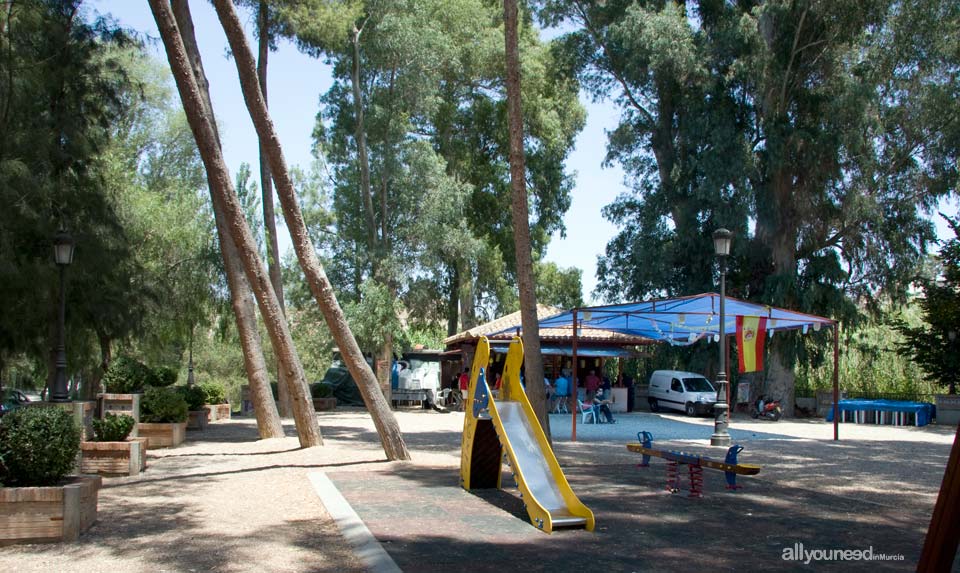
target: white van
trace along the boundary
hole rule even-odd
[[[717,397],[717,391],[709,381],[702,375],[690,372],[667,370],[657,370],[651,376],[648,392],[648,400],[651,412],[658,412],[662,407],[682,411],[691,416],[711,413]]]

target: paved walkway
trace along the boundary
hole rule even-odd
[[[458,486],[459,445],[463,414],[408,410],[396,414],[415,461],[408,463],[386,463],[370,418],[363,410],[342,409],[320,415],[326,446],[300,451],[295,437],[257,442],[253,419],[232,420],[195,434],[180,448],[150,452],[148,472],[136,479],[108,479],[101,496],[99,522],[77,543],[0,548],[0,571],[365,571],[310,485],[309,474],[324,471],[403,571],[572,571],[757,570],[780,569],[809,571],[811,566],[782,559],[784,550],[802,542],[805,549],[864,549],[904,556],[904,561],[814,563],[816,569],[903,571],[914,570],[952,440],[951,428],[899,428],[847,427],[840,443],[820,439],[833,433],[823,422],[733,423],[745,450],[742,460],[765,465],[759,477],[740,478],[746,489],[735,493],[724,490],[722,473],[705,472],[706,494],[702,500],[666,492],[664,461],[655,459],[647,470],[636,468],[637,457],[623,447],[641,429],[650,429],[661,446],[721,457],[722,450],[709,448],[700,433],[712,431],[710,420],[646,414],[621,415],[617,425],[578,429],[577,444],[563,438],[568,417],[552,419],[556,452],[573,488],[597,516],[596,532],[564,531],[547,536],[529,525],[515,490],[467,493]]]

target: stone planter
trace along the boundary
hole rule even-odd
[[[960,394],[948,395],[935,395],[936,415],[937,424],[944,425],[955,425],[960,424]]]
[[[138,424],[140,438],[141,437],[147,438],[149,448],[175,447],[184,442],[187,423],[144,423],[142,422]]]
[[[187,430],[205,430],[208,423],[208,411],[204,410],[191,411],[188,413]]]
[[[207,422],[214,422],[224,420],[229,420],[231,417],[231,412],[230,403],[223,404],[205,405],[204,408],[208,413],[207,418]]]
[[[337,402],[336,398],[332,397],[327,398],[313,398],[313,403],[315,411],[327,411],[335,409]]]
[[[81,442],[81,448],[82,456],[81,471],[86,474],[95,474],[111,476],[131,476],[138,475],[145,467],[145,447],[140,440],[135,439],[134,441],[112,442]]]
[[[96,522],[98,494],[103,480],[98,476],[71,476],[65,485],[52,487],[0,488],[0,546],[21,543],[36,543],[74,541]]]
[[[125,414],[133,417],[136,422],[140,422],[140,406],[141,394],[111,394],[103,393],[98,395],[98,408],[100,418],[104,418],[108,412],[116,415]],[[135,426],[131,436],[137,436],[137,426]]]

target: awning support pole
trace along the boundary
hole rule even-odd
[[[577,327],[578,319],[578,309],[572,309],[573,319],[572,356],[572,377],[570,386],[571,388],[571,398],[572,426],[571,441],[576,443],[577,415],[579,409],[577,399],[577,370],[578,364],[577,359],[577,353],[578,331]]]
[[[833,383],[833,412],[834,434],[834,441],[839,441],[839,392],[838,379],[839,357],[839,332],[840,324],[838,320],[834,325],[835,336],[834,339],[834,360]]]

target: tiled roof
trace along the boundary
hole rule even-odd
[[[521,312],[518,311],[459,333],[445,339],[443,344],[448,345],[467,340],[472,340],[477,339],[482,336],[488,336],[494,333],[510,328],[521,327]],[[537,304],[537,318],[539,320],[562,313],[564,309],[545,305]],[[508,339],[513,335],[503,335]]]
[[[521,315],[518,311],[459,333],[445,339],[443,343],[447,346],[462,342],[475,340],[482,336],[487,336],[492,339],[503,340],[508,340],[514,336],[515,331],[505,332],[495,335],[493,334],[509,329],[521,328]],[[629,335],[605,330],[590,328],[581,328],[578,337],[578,341],[610,343],[621,345],[636,345],[651,344],[651,340],[647,338]],[[544,341],[572,341],[572,333],[570,328],[541,328],[539,337]],[[544,305],[538,305],[538,321],[563,312],[563,309]]]

